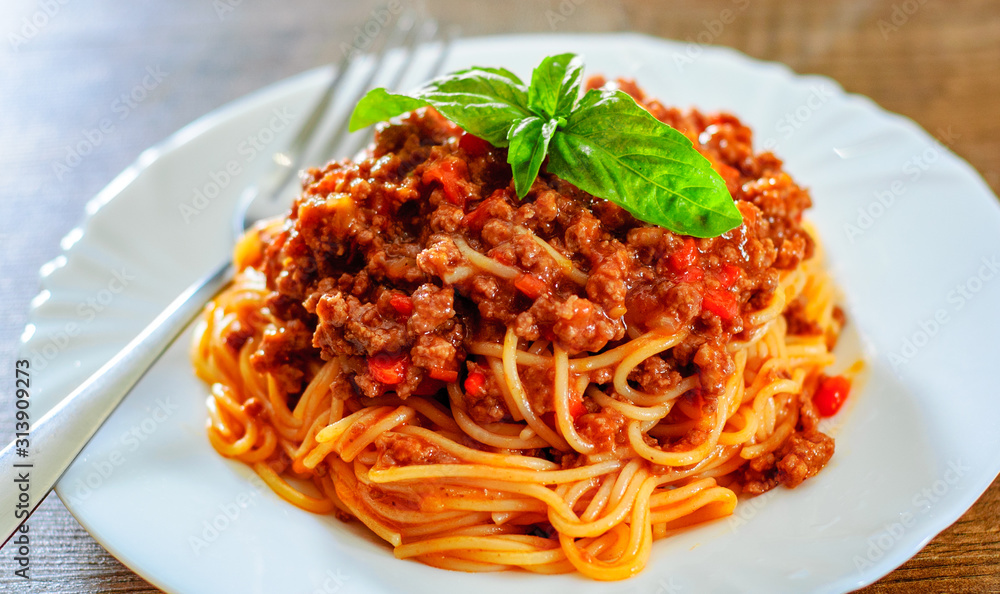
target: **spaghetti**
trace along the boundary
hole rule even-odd
[[[235,256],[240,271],[234,283],[205,309],[191,353],[197,373],[210,384],[208,437],[218,453],[250,465],[277,494],[303,509],[360,521],[392,546],[396,556],[462,572],[518,568],[539,573],[578,572],[601,581],[627,578],[645,567],[654,541],[687,526],[730,515],[740,494],[757,494],[782,483],[792,488],[821,469],[833,453],[833,441],[817,430],[814,396],[844,320],[812,234],[799,221],[809,195],[792,183],[773,156],[749,151],[750,132],[733,118],[669,110],[622,82],[653,114],[689,135],[728,181],[746,223],[721,238],[694,241],[636,221],[622,211],[544,174],[523,204],[512,197],[499,152],[474,141],[429,110],[415,112],[401,124],[382,128],[367,158],[310,171],[290,216],[258,226],[238,243]]]

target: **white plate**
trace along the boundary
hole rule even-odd
[[[837,418],[837,452],[827,469],[795,491],[779,489],[737,507],[737,515],[656,543],[648,568],[638,577],[610,586],[576,576],[540,576],[516,572],[477,575],[448,572],[393,558],[391,551],[359,527],[298,510],[255,483],[249,470],[214,453],[205,436],[205,386],[194,378],[186,354],[189,334],[169,351],[112,417],[59,484],[57,492],[80,522],[108,550],[155,585],[171,592],[420,592],[537,593],[557,591],[670,593],[723,591],[844,592],[871,582],[897,567],[964,512],[1000,472],[1000,405],[994,375],[1000,282],[995,263],[1000,255],[1000,213],[995,199],[976,172],[907,119],[885,112],[865,98],[847,95],[828,78],[795,75],[784,66],[751,60],[733,51],[631,35],[508,37],[462,40],[451,54],[447,70],[474,64],[507,66],[525,78],[542,56],[571,50],[585,55],[588,72],[631,77],[666,104],[732,111],[755,129],[759,145],[769,141],[797,181],[811,188],[816,205],[811,215],[828,250],[828,261],[845,296],[853,333],[840,353],[848,361],[864,350],[871,366],[865,385],[852,396],[852,407]],[[44,291],[35,301],[23,348],[35,362],[36,404],[45,409],[113,354],[183,288],[228,253],[228,216],[235,197],[294,127],[279,116],[302,116],[331,72],[311,71],[256,93],[204,117],[145,153],[93,200],[85,223],[63,241],[64,254],[42,269]],[[267,149],[253,155],[251,135]]]

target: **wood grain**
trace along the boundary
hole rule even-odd
[[[257,88],[336,58],[345,39],[349,44],[372,7],[383,4],[323,0],[235,2],[233,11],[220,13],[211,0],[65,2],[32,35],[23,35],[26,20],[36,19],[41,5],[34,0],[8,0],[0,11],[0,31],[7,43],[0,52],[0,259],[0,363],[10,370],[30,299],[38,292],[38,266],[58,253],[58,240],[82,219],[84,204],[144,149],[206,112]],[[431,0],[428,8],[443,20],[459,23],[467,35],[528,31],[547,32],[633,30],[664,37],[728,45],[757,58],[783,62],[799,72],[829,75],[851,92],[867,95],[886,108],[910,117],[933,134],[949,138],[950,147],[981,173],[996,193],[1000,185],[1000,3],[984,0],[848,0],[817,2],[765,0],[678,1],[523,0],[501,3],[479,0]],[[56,497],[50,496],[32,519],[32,581],[14,577],[11,547],[0,552],[0,592],[157,592],[90,538]],[[866,593],[941,592],[1000,592],[1000,483],[995,483],[966,514],[899,569],[862,591]],[[83,133],[107,117],[116,117],[114,130],[77,167],[61,175],[53,168]],[[113,102],[136,85],[147,67],[160,67],[169,75],[123,118]],[[0,439],[10,439],[12,405],[0,402]],[[735,10],[737,17],[719,28],[725,10]]]

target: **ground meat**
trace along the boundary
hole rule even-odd
[[[688,326],[701,311],[703,296],[695,287],[688,283],[675,284],[665,279],[654,283],[641,285],[629,293],[625,305],[627,309],[626,320],[629,325],[647,331],[654,329],[661,329],[672,333]]]
[[[473,373],[485,377],[475,391],[462,390],[465,410],[478,424],[511,420],[497,381],[481,356],[469,353],[474,342],[500,342],[510,327],[525,346],[534,341],[552,342],[572,355],[601,352],[645,331],[685,332],[684,339],[676,347],[640,363],[628,378],[639,390],[660,394],[691,374],[699,374],[699,405],[712,406],[736,367],[725,347],[732,340],[749,338],[751,314],[773,300],[780,274],[813,256],[813,241],[801,224],[802,212],[812,204],[808,192],[796,185],[771,153],[754,154],[752,132],[733,116],[683,112],[646,98],[633,82],[616,82],[659,119],[684,133],[723,177],[744,220],[742,225],[714,239],[685,237],[638,220],[616,204],[597,198],[543,170],[525,197],[517,198],[505,149],[483,146],[429,107],[377,128],[375,146],[355,161],[339,161],[305,172],[303,191],[282,228],[270,230],[260,267],[266,279],[270,317],[279,331],[265,335],[252,359],[257,369],[279,373],[282,382],[299,390],[303,363],[340,358],[347,378],[336,389],[366,396],[421,394],[448,401],[441,390],[445,383],[463,384]],[[811,430],[799,432],[768,460],[753,460],[747,469],[749,485],[796,484],[823,465],[833,447]],[[589,401],[575,421],[582,435],[607,449],[624,439],[624,417]],[[532,407],[539,416],[553,411],[551,368],[521,367],[522,379]],[[395,464],[413,464],[426,444],[398,436],[380,443],[383,458]],[[813,333],[814,329],[794,302],[785,314],[791,334]],[[611,367],[590,371],[590,380],[603,386],[612,383]],[[668,447],[690,445],[705,437],[700,426]],[[244,331],[234,327],[226,341],[235,349],[245,343]]]
[[[355,345],[358,351],[368,355],[372,355],[382,352],[399,352],[407,342],[404,327],[395,319],[383,317],[374,304],[366,303],[352,308],[344,333],[345,339]]]
[[[660,356],[653,356],[646,359],[630,373],[629,380],[635,382],[643,392],[654,394],[662,394],[674,387],[682,378],[681,374],[676,370],[676,362],[673,358],[665,359]]]
[[[701,387],[707,394],[720,394],[724,391],[726,380],[735,371],[735,366],[726,349],[726,345],[706,342],[699,348],[694,357],[693,362],[700,368]]]
[[[528,367],[520,371],[522,382],[529,403],[536,414],[540,415],[554,411],[553,391],[554,381],[554,370],[550,367]]]
[[[413,314],[409,319],[407,325],[409,330],[415,334],[424,334],[435,330],[453,318],[455,314],[453,306],[454,302],[454,293],[451,287],[440,288],[431,284],[426,284],[419,287],[412,295]]]
[[[625,302],[628,294],[627,273],[629,269],[631,257],[627,249],[615,246],[607,257],[602,257],[593,268],[590,273],[586,287],[587,298],[601,306],[612,317],[619,317],[614,314],[626,311]]]
[[[793,488],[817,473],[827,464],[834,452],[834,440],[818,430],[793,433],[776,451],[761,456],[750,461],[745,468],[742,479],[744,492],[753,495],[761,494],[780,484]]]
[[[551,325],[553,335],[567,351],[573,354],[585,351],[594,352],[600,351],[610,340],[618,340],[624,336],[625,328],[621,321],[610,318],[605,310],[587,299],[571,296],[566,301],[553,305],[548,301],[538,310],[545,321],[545,325]]]
[[[260,372],[267,371],[275,376],[280,387],[290,394],[299,392],[307,363],[317,358],[311,347],[313,331],[300,320],[291,320],[284,324],[265,331],[259,347],[250,357],[251,364]]]
[[[468,362],[468,368],[469,374],[480,374],[484,379],[484,383],[479,389],[465,392],[466,411],[473,420],[480,424],[498,422],[509,416],[500,386],[491,370],[487,367],[478,364],[474,362]]]
[[[254,334],[254,329],[243,325],[237,320],[228,328],[224,338],[226,345],[235,352],[239,351]]]
[[[445,339],[439,336],[429,335],[422,335],[410,351],[412,364],[422,368],[449,371],[457,371],[457,349]]]
[[[398,433],[389,432],[380,435],[376,438],[375,443],[379,456],[376,467],[387,467],[429,464],[437,464],[458,463],[459,459],[417,437]]]
[[[317,301],[315,310],[319,320],[313,339],[314,346],[320,348],[324,357],[331,358],[337,355],[351,355],[355,354],[374,355],[381,352],[398,352],[408,345],[405,326],[393,317],[385,317],[374,303],[363,303],[352,295],[345,297],[339,290],[321,296]]]
[[[613,409],[607,409],[601,412],[583,414],[575,421],[575,425],[582,438],[595,445],[597,451],[608,451],[621,444],[627,443],[627,419],[622,415]]]

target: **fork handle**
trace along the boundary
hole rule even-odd
[[[109,361],[31,426],[26,443],[16,439],[0,452],[0,534],[5,545],[37,507],[74,460],[123,399],[202,309],[205,303],[227,285],[233,275],[232,265],[227,260],[208,275],[193,284],[182,293],[141,332]],[[17,452],[22,448],[27,451],[27,457],[21,457]]]

